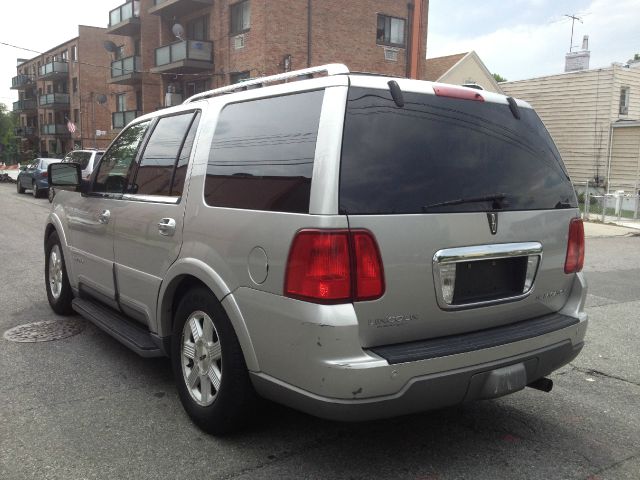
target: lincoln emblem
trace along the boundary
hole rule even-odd
[[[491,213],[487,213],[487,216],[491,233],[493,235],[497,234],[498,224],[498,214],[494,212],[489,212]]]

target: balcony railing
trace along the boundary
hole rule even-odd
[[[128,111],[112,112],[112,125],[113,129],[121,129],[125,127],[129,123],[142,114],[142,111]]]
[[[13,111],[24,111],[33,110],[37,109],[36,99],[24,99],[13,103]]]
[[[111,77],[113,81],[124,80],[123,77],[130,78],[135,74],[139,73],[141,69],[141,58],[138,56],[132,56],[111,62]]]
[[[158,15],[169,16],[179,16],[207,6],[211,6],[213,4],[213,0],[154,0],[153,5],[149,10],[150,13]]]
[[[109,22],[108,33],[112,34],[127,35],[132,35],[139,29],[140,25],[139,17],[140,15],[140,0],[134,0],[125,3],[109,12]]]
[[[53,61],[41,66],[39,70],[40,77],[49,76],[53,76],[68,75],[68,63],[65,61]]]
[[[11,89],[23,89],[31,85],[35,85],[33,77],[27,75],[21,74],[12,78],[12,84]]]
[[[41,135],[69,135],[69,132],[65,124],[46,124],[42,125],[40,129]]]
[[[66,93],[51,93],[39,96],[39,107],[45,107],[64,106],[68,107],[70,103],[70,95]]]
[[[14,133],[16,136],[25,137],[35,136],[37,131],[37,128],[32,126],[20,126],[22,127],[17,127],[14,129]]]
[[[160,47],[155,50],[155,61],[156,69],[162,71],[170,69],[160,67],[167,66],[181,62],[172,69],[180,70],[183,69],[195,71],[208,69],[212,68],[213,58],[213,43],[208,41],[192,40],[178,42]]]

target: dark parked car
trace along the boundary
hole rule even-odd
[[[34,160],[23,170],[22,169],[17,178],[17,192],[21,194],[25,192],[26,189],[30,189],[35,197],[39,197],[42,192],[47,192],[49,187],[47,168],[49,164],[62,161],[59,159],[39,158]]]

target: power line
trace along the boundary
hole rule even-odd
[[[177,73],[157,72],[153,72],[150,70],[137,70],[131,73],[143,73],[157,75],[162,75],[172,77],[197,76],[204,76],[200,73]],[[0,45],[1,45],[42,55],[46,55],[47,53],[16,45],[1,41],[0,40]],[[111,65],[107,66],[103,65],[98,65],[86,62],[75,60],[74,63],[97,68],[101,68],[110,70],[112,69]],[[224,75],[226,73],[218,73],[212,72],[207,75],[215,76]],[[252,69],[253,71],[258,69]],[[30,61],[34,59],[30,59]]]

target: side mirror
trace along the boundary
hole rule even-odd
[[[48,165],[48,173],[49,185],[66,190],[78,191],[78,190],[82,183],[81,166],[75,163],[53,163]]]

